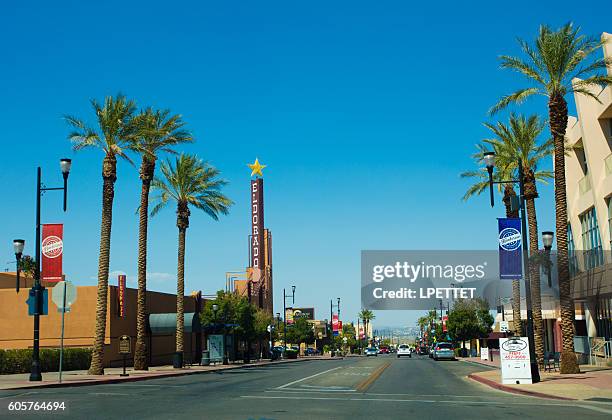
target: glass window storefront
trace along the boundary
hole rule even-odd
[[[582,231],[582,244],[584,248],[585,258],[585,269],[591,269],[603,264],[603,252],[600,234],[596,214],[595,208],[593,207],[580,216]]]

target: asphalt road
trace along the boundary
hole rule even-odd
[[[369,358],[357,357],[333,361],[312,361],[250,368],[138,382],[64,388],[0,392],[0,419],[8,414],[7,408],[9,401],[65,401],[66,413],[57,414],[13,412],[11,418],[150,419],[345,419],[463,418],[502,419],[521,418],[553,419],[612,418],[612,406],[604,404],[566,402],[511,395],[494,390],[466,379],[466,375],[485,368],[458,361],[434,361],[425,356],[397,359],[393,354]]]

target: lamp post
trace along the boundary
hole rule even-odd
[[[16,259],[16,292],[19,293],[20,283],[20,263],[24,248],[25,244],[25,240],[21,239],[14,239],[13,242],[14,251]]]
[[[295,293],[296,287],[294,284],[292,287],[292,292],[291,296],[286,294],[286,289],[283,289],[283,303],[284,313],[283,317],[284,321],[283,342],[284,346],[284,350],[286,350],[287,342],[286,336],[287,330],[287,323],[286,302],[286,298],[291,297],[292,299],[292,305],[294,305],[295,301]]]
[[[64,158],[60,160],[60,167],[63,178],[63,187],[46,188],[42,183],[42,172],[40,167],[37,168],[36,217],[35,259],[34,280],[34,284],[31,291],[34,297],[34,311],[33,344],[32,360],[31,371],[29,381],[42,381],[39,349],[40,339],[40,317],[42,310],[42,299],[44,288],[41,284],[41,197],[45,191],[60,190],[64,192],[63,203],[63,210],[66,211],[67,207],[67,182],[71,166],[71,159]],[[22,253],[24,243],[19,243],[17,239],[14,243],[16,254],[19,249]]]
[[[333,299],[330,299],[330,335],[331,341],[330,339],[332,350],[332,356],[334,355],[333,326],[333,311],[334,307],[337,308],[338,314],[338,322],[340,319],[340,303],[341,299],[339,296],[337,299],[337,303],[335,306],[333,303]]]
[[[491,207],[494,207],[494,199],[493,184],[519,184],[519,204],[521,224],[523,259],[523,274],[525,285],[525,289],[527,312],[527,332],[529,344],[530,363],[532,382],[536,383],[540,381],[539,371],[535,352],[534,329],[532,311],[531,292],[529,262],[529,254],[527,234],[526,217],[524,193],[524,173],[522,159],[519,158],[517,163],[518,175],[518,179],[510,180],[493,181],[493,171],[495,164],[495,152],[484,152],[483,157],[489,176],[490,198]]]
[[[550,264],[551,263],[550,259],[550,255],[552,247],[554,236],[554,232],[550,231],[542,231],[542,240],[544,248],[546,253],[547,259],[547,266],[546,270],[548,277],[548,287],[551,288],[552,286],[552,272]]]

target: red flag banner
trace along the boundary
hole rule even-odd
[[[118,278],[117,302],[118,312],[118,317],[125,317],[125,303],[126,281],[126,275],[119,275]]]
[[[41,246],[42,256],[42,280],[48,282],[57,282],[62,281],[63,233],[63,224],[42,224],[42,242]]]
[[[333,314],[332,319],[332,327],[333,335],[338,335],[339,327],[339,321],[338,316],[337,314]]]

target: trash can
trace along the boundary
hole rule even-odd
[[[210,354],[209,350],[203,350],[202,353],[201,365],[204,366],[209,366],[210,364]]]

